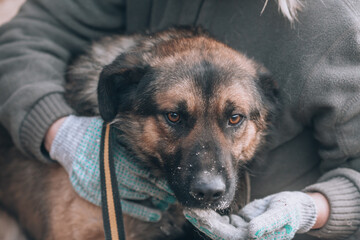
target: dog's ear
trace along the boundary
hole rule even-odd
[[[279,90],[277,82],[273,79],[272,74],[264,67],[262,66],[258,68],[257,72],[258,80],[258,84],[262,90],[263,93],[266,99],[270,101],[272,103],[277,103],[279,100]]]
[[[266,113],[265,121],[270,124],[267,126],[272,126],[273,123],[275,123],[281,109],[281,104],[280,93],[279,88],[277,83],[273,78],[269,71],[266,68],[262,67],[258,69],[257,74],[258,76],[257,81],[258,85],[262,92],[263,98],[262,96],[263,104],[267,110],[267,115]]]
[[[98,97],[99,111],[101,116],[104,120],[108,122],[113,120],[116,116],[119,111],[126,111],[131,109],[132,103],[136,93],[137,86],[141,79],[144,75],[146,71],[146,68],[138,65],[128,64],[122,64],[115,60],[114,62],[104,67],[100,75],[98,86]]]

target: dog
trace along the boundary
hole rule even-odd
[[[179,201],[163,214],[162,219],[156,223],[145,223],[124,214],[125,231],[127,239],[191,239],[187,235],[191,228],[182,214],[182,207],[234,211],[243,199],[244,185],[244,168],[264,146],[269,129],[275,118],[278,101],[278,89],[269,72],[260,64],[211,37],[202,28],[171,28],[157,33],[107,37],[93,44],[88,52],[74,61],[68,72],[66,98],[79,115],[90,116],[98,115],[118,129],[117,142],[121,144],[158,178],[165,178]],[[56,164],[48,165],[26,158],[13,147],[0,148],[0,203],[15,216],[28,235],[35,239],[104,239],[101,209],[82,199],[74,192],[65,171]]]

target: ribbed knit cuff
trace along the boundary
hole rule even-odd
[[[329,219],[325,226],[317,230],[311,230],[308,234],[324,239],[346,239],[355,233],[359,229],[360,223],[360,193],[357,185],[346,177],[336,175],[325,181],[307,187],[304,191],[309,192],[321,192],[329,201],[331,210]]]
[[[20,139],[21,148],[24,152],[26,154],[37,159],[45,162],[49,162],[50,158],[47,152],[43,146],[43,141],[46,133],[49,128],[56,120],[60,118],[74,113],[74,110],[71,109],[66,102],[62,93],[55,92],[45,96],[38,101],[33,107],[24,119],[22,124],[20,128]]]

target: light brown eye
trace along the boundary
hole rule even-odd
[[[242,115],[238,114],[236,114],[232,115],[229,119],[229,124],[232,125],[236,125],[242,122],[242,121],[244,117]]]
[[[174,112],[170,112],[166,114],[167,119],[172,123],[176,123],[180,121],[180,115],[178,113]]]

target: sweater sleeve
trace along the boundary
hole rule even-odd
[[[360,233],[359,229],[360,223],[360,177],[360,173],[351,169],[343,168],[338,168],[327,173],[321,177],[317,183],[305,188],[305,192],[320,192],[328,199],[331,211],[329,219],[325,225],[325,226],[320,229],[310,231],[309,234],[324,239],[359,239]]]
[[[104,35],[123,31],[125,27],[125,6],[120,0],[99,1],[95,0],[79,1],[67,0],[59,1],[37,0],[28,0],[14,19],[0,28],[0,87],[1,91],[0,98],[0,122],[10,133],[16,146],[28,156],[35,157],[44,161],[48,160],[47,154],[42,148],[43,139],[48,128],[58,118],[71,114],[73,111],[66,103],[63,95],[64,91],[64,75],[66,67],[72,56],[82,51],[91,41]]]
[[[338,34],[334,34],[333,29],[329,28],[327,37],[334,40],[330,47],[321,55],[316,63],[311,68],[304,71],[308,77],[303,90],[299,107],[299,116],[312,128],[319,147],[319,155],[322,159],[320,167],[324,175],[317,184],[310,186],[306,191],[320,191],[328,198],[331,208],[331,216],[326,226],[320,230],[311,232],[324,239],[360,239],[360,172],[360,87],[360,18],[360,5],[358,1],[346,0],[341,2],[346,12],[334,27]]]

